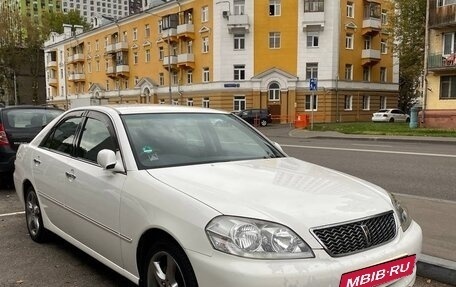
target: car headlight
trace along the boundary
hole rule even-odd
[[[393,205],[397,214],[398,215],[402,230],[405,232],[411,224],[412,220],[406,208],[397,200],[393,194],[389,193]]]
[[[227,253],[243,257],[263,259],[278,259],[301,258],[313,258],[314,255],[310,247],[298,236],[288,228],[279,224],[265,221],[246,218],[226,216],[221,216],[213,219],[206,227],[206,232],[211,243],[216,250]]]

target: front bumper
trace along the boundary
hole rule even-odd
[[[339,286],[342,274],[350,272],[408,255],[421,254],[422,232],[418,224],[413,222],[405,233],[400,232],[393,241],[385,245],[353,255],[336,258],[331,257],[322,249],[314,250],[316,258],[287,260],[256,260],[243,258],[218,252],[214,252],[213,256],[208,256],[192,251],[186,251],[194,269],[200,287],[209,287],[213,286],[222,287],[290,287],[294,286],[305,287],[325,286],[335,287]],[[413,286],[416,275],[416,265],[413,274],[382,286],[404,287]]]

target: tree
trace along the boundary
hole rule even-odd
[[[425,46],[426,12],[426,1],[406,0],[389,0],[393,8],[389,17],[391,25],[391,31],[394,37],[394,50],[399,60],[399,101],[398,106],[403,110],[407,111],[412,107],[416,100],[420,95],[419,88],[423,70]]]
[[[63,33],[63,24],[78,25],[83,26],[83,30],[86,31],[90,29],[91,25],[84,20],[80,15],[80,12],[76,10],[72,10],[65,14],[61,12],[44,12],[42,16],[42,20],[41,31],[42,34],[48,36],[52,32],[56,32],[60,34]]]

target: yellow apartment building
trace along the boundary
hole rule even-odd
[[[80,28],[67,26],[63,35],[53,34],[45,45],[47,76],[47,101],[65,108],[93,104],[170,104],[208,107],[230,111],[237,111],[247,108],[268,108],[277,122],[292,122],[298,114],[312,114],[315,122],[370,121],[373,112],[381,108],[397,107],[398,87],[398,67],[389,44],[391,40],[385,28],[389,22],[387,1],[377,0],[327,1],[321,0],[174,0],[150,8],[143,12],[108,23],[84,33]]]
[[[429,0],[428,34],[429,42],[427,72],[427,86],[421,114],[422,125],[426,127],[441,128],[456,128],[456,5],[455,1],[443,0]]]

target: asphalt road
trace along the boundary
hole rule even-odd
[[[344,172],[374,183],[391,192],[448,200],[456,201],[456,149],[456,144],[425,143],[407,142],[377,142],[358,140],[319,139],[281,138],[269,137],[279,142],[287,154],[294,157]]]
[[[456,147],[445,145],[427,145],[403,143],[383,143],[374,145],[356,141],[297,139],[276,138],[289,155],[332,168],[372,181],[394,192],[456,200],[455,190],[456,180],[452,175],[456,174],[456,159],[445,155],[456,155]],[[28,237],[23,214],[8,214],[24,210],[13,190],[4,190],[0,189],[0,287],[27,286],[44,286],[48,287],[67,286],[108,286],[134,287],[130,282],[57,237],[47,244],[36,244]],[[451,286],[419,277],[415,285],[419,287],[447,287]],[[437,156],[431,154],[440,154],[444,156]]]

